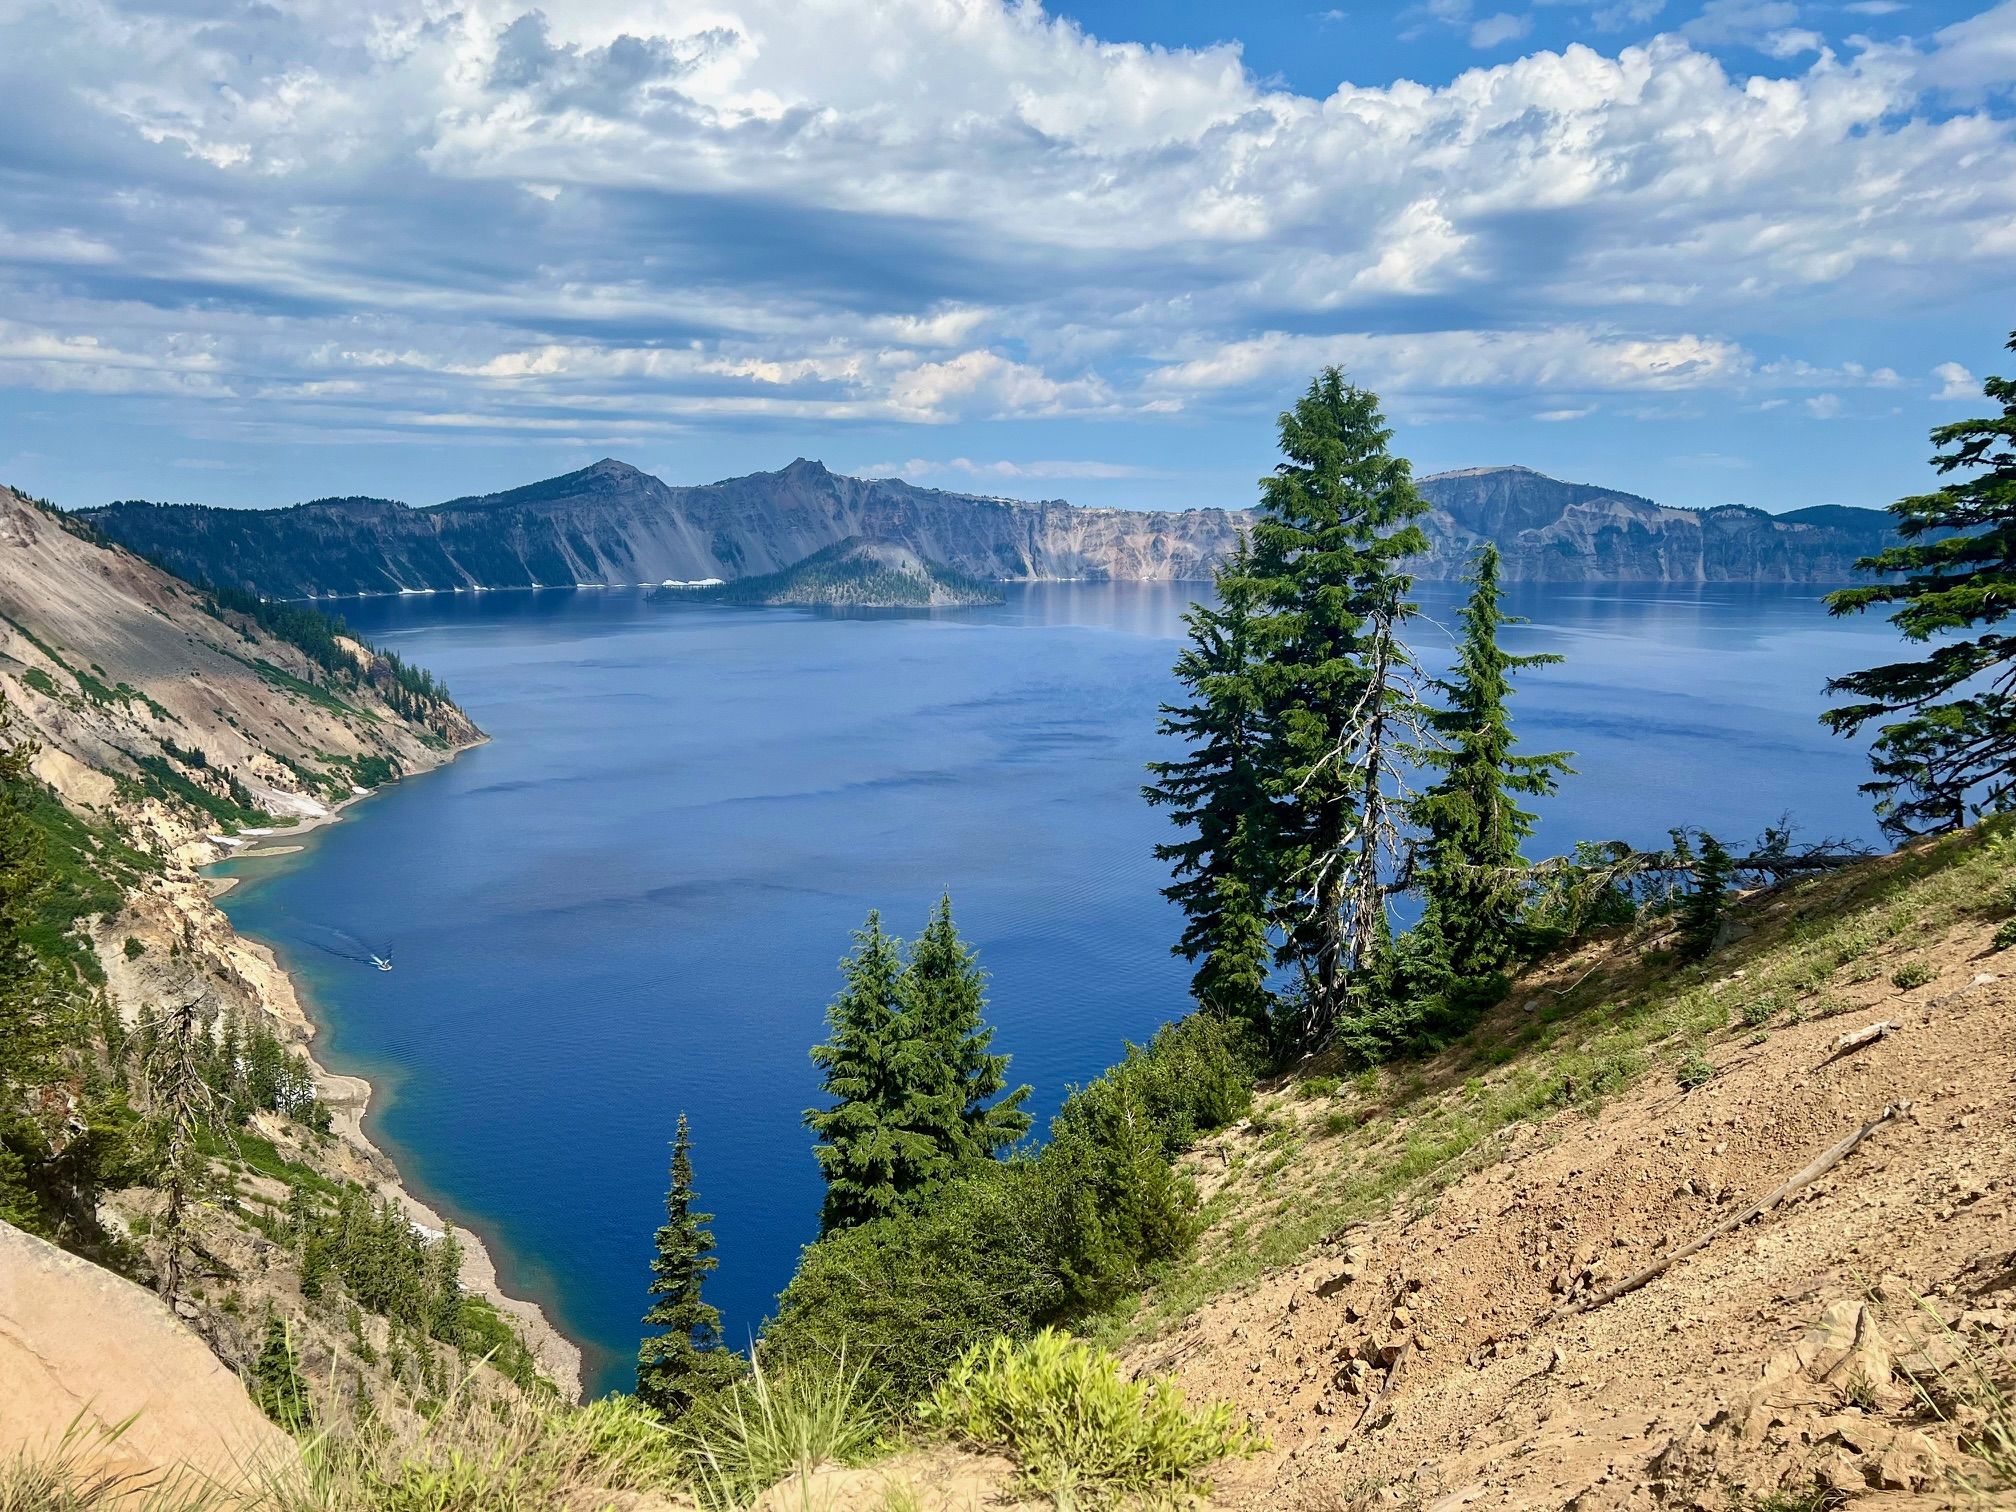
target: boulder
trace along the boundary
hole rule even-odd
[[[236,1376],[151,1292],[0,1221],[0,1458],[62,1451],[102,1474],[133,1478],[132,1490],[149,1482],[241,1488],[295,1456],[293,1441],[261,1414]]]

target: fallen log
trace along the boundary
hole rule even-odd
[[[1822,1069],[1827,1065],[1868,1045],[1878,1042],[1889,1034],[1903,1028],[1900,1022],[1882,1019],[1861,1029],[1844,1033],[1836,1039],[1828,1055],[1814,1070]]]
[[[1912,1105],[1908,1100],[1891,1105],[1806,1165],[1771,1192],[1713,1227],[1693,1240],[1595,1296],[1563,1303],[1542,1317],[1542,1324],[1598,1308],[1645,1286],[1675,1264],[1696,1253],[1723,1236],[1776,1209],[1790,1197],[1828,1172],[1874,1132],[1910,1111]]]

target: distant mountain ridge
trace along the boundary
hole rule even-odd
[[[280,598],[581,585],[633,585],[778,573],[850,538],[890,542],[960,575],[985,581],[1076,580],[1168,581],[1205,579],[1253,516],[1245,510],[1140,511],[1076,506],[1059,500],[1024,502],[922,488],[900,480],[847,478],[802,457],[783,469],[703,485],[675,486],[614,459],[514,489],[417,508],[383,498],[331,498],[269,511],[131,501],[82,512],[109,536],[185,575]],[[1618,490],[1560,481],[1523,467],[1483,467],[1422,477],[1432,549],[1416,566],[1426,579],[1457,579],[1477,543],[1497,542],[1510,580],[1685,583],[1720,582],[1835,583],[1851,579],[1855,560],[1892,543],[1889,515],[1837,505],[1776,516],[1752,508],[1674,509]]]

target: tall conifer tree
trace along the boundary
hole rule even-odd
[[[637,1396],[664,1418],[677,1418],[703,1392],[726,1381],[735,1371],[735,1357],[721,1346],[719,1311],[702,1299],[703,1280],[718,1265],[711,1230],[712,1214],[695,1210],[690,1135],[687,1117],[681,1113],[675,1130],[666,1203],[666,1222],[656,1231],[650,1293],[655,1299],[642,1321],[661,1332],[645,1338],[639,1350]]]
[[[1185,839],[1156,846],[1156,857],[1171,864],[1175,879],[1163,893],[1185,911],[1187,924],[1175,951],[1196,964],[1192,992],[1203,1011],[1267,1027],[1273,1000],[1268,987],[1270,910],[1272,899],[1269,800],[1264,762],[1266,734],[1256,674],[1251,614],[1254,588],[1249,547],[1243,537],[1215,575],[1216,604],[1194,603],[1185,614],[1190,640],[1173,669],[1191,701],[1161,706],[1160,733],[1185,741],[1189,753],[1178,760],[1150,763],[1154,783],[1142,788],[1149,804],[1168,808],[1172,821],[1190,832]]]
[[[1376,395],[1352,385],[1333,366],[1318,375],[1280,423],[1281,464],[1264,481],[1248,570],[1234,590],[1250,596],[1257,687],[1267,731],[1267,776],[1277,815],[1273,873],[1298,901],[1288,922],[1285,953],[1301,970],[1303,1006],[1296,1037],[1304,1049],[1324,1043],[1387,943],[1384,865],[1395,837],[1401,749],[1423,714],[1407,686],[1412,661],[1399,632],[1415,610],[1405,562],[1429,547],[1416,519],[1426,511],[1405,460],[1394,455]]]
[[[1904,498],[1890,507],[1905,543],[1857,563],[1864,570],[1899,578],[1830,594],[1829,612],[1838,615],[1894,603],[1891,621],[1913,642],[1941,641],[1921,660],[1877,666],[1830,682],[1828,691],[1849,693],[1860,701],[1823,714],[1829,728],[1851,736],[1872,721],[1881,721],[1871,754],[1875,777],[1863,790],[1874,794],[1884,828],[1897,838],[1962,827],[1973,814],[2016,810],[2016,635],[1993,629],[2016,612],[2016,380],[1990,376],[1983,388],[2002,413],[1942,426],[1932,431],[1937,472],[1974,474],[1931,493]]]
[[[1421,761],[1440,775],[1414,804],[1414,817],[1425,833],[1420,883],[1426,900],[1420,929],[1448,972],[1460,979],[1496,972],[1511,960],[1525,868],[1520,846],[1533,832],[1535,816],[1518,805],[1518,797],[1549,796],[1568,767],[1568,752],[1516,756],[1508,706],[1514,671],[1561,661],[1555,654],[1514,655],[1500,645],[1499,630],[1520,620],[1502,611],[1498,551],[1487,544],[1474,556],[1470,596],[1461,616],[1462,637],[1452,675],[1440,684],[1448,703],[1428,717],[1439,743],[1420,752]]]
[[[986,979],[971,948],[959,937],[948,896],[940,899],[924,932],[914,942],[903,978],[904,1016],[901,1025],[908,1112],[903,1120],[912,1132],[929,1139],[949,1156],[948,1167],[957,1168],[992,1159],[1027,1133],[1031,1119],[1021,1108],[1032,1090],[1025,1084],[1005,1093],[1010,1056],[992,1051],[993,1029],[984,1021]]]
[[[884,932],[878,912],[871,912],[864,927],[855,933],[856,951],[840,963],[845,984],[828,1009],[829,1039],[811,1050],[832,1106],[807,1111],[803,1118],[820,1143],[815,1153],[828,1183],[820,1221],[822,1235],[899,1210],[910,1196],[942,1176],[954,1153],[911,1125],[929,1123],[918,1106],[917,1058],[905,1043],[916,1022],[904,1015],[905,965],[898,940]]]

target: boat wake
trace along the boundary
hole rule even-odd
[[[390,957],[350,932],[336,927],[302,922],[297,925],[299,936],[304,943],[327,954],[363,965],[369,965],[381,971],[391,971],[392,965]]]

